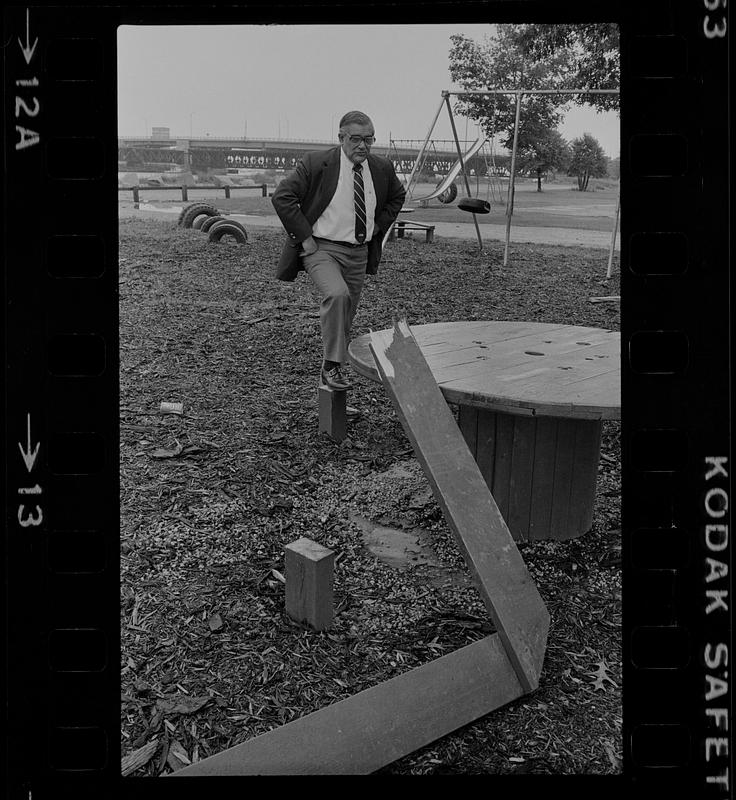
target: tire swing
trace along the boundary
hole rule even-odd
[[[464,197],[457,203],[457,207],[461,210],[477,214],[486,214],[490,213],[490,204],[488,201],[475,197]]]
[[[478,171],[476,169],[476,197],[465,197],[460,199],[456,206],[461,210],[477,214],[486,214],[490,213],[491,205],[488,199],[483,201],[479,196],[480,187]]]
[[[206,203],[194,203],[184,208],[180,214],[178,223],[180,227],[188,228],[192,228],[195,220],[198,217],[203,215],[208,216],[213,216],[219,213],[215,207]]]
[[[446,190],[440,194],[437,198],[441,203],[446,204],[452,203],[456,198],[458,193],[456,184],[454,182],[448,186]]]
[[[211,226],[208,235],[208,242],[219,242],[223,236],[229,235],[233,237],[237,243],[242,244],[247,243],[247,234],[244,226],[238,222],[231,220],[225,220],[216,223]]]

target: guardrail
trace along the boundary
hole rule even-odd
[[[248,186],[234,185],[215,185],[175,186],[171,185],[159,186],[119,186],[117,191],[132,191],[134,202],[140,202],[140,191],[163,191],[180,190],[181,192],[183,201],[188,201],[188,189],[198,190],[201,189],[213,190],[224,190],[226,198],[230,199],[232,190],[238,190],[257,189],[261,191],[263,197],[268,197],[268,184],[264,184]]]

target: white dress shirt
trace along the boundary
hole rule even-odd
[[[313,225],[312,236],[320,238],[357,244],[355,234],[354,187],[353,164],[340,147],[340,170],[335,193],[326,209]],[[366,242],[370,241],[373,233],[376,202],[375,191],[367,159],[362,162],[362,166],[366,211]]]

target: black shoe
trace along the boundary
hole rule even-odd
[[[328,370],[324,368],[321,371],[321,380],[323,384],[334,391],[345,391],[352,388],[352,384],[347,380],[343,374],[340,366],[338,366]]]

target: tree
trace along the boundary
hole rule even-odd
[[[480,43],[462,35],[451,36],[450,63],[450,78],[466,90],[482,88],[495,89],[554,88],[560,84],[569,68],[569,53],[562,52],[539,58],[529,58],[521,44],[520,31],[522,25],[497,25],[495,35],[488,36]],[[515,98],[512,94],[460,98],[455,107],[456,111],[478,122],[487,135],[501,135],[500,143],[507,148],[512,148],[515,116]],[[524,98],[519,128],[519,148],[532,147],[535,140],[560,124],[563,110],[559,97],[552,95],[529,95]]]
[[[590,133],[584,133],[582,137],[572,140],[572,156],[568,170],[568,174],[577,176],[579,191],[586,191],[590,177],[602,177],[607,175],[607,161],[603,149],[597,140]]]
[[[619,34],[617,25],[599,24],[577,25],[506,25],[496,25],[496,33],[486,37],[480,43],[462,35],[451,36],[449,69],[452,80],[466,90],[499,89],[556,89],[619,88]],[[539,192],[542,172],[552,168],[566,169],[569,153],[556,129],[561,122],[570,101],[580,105],[589,104],[600,110],[618,108],[618,95],[599,95],[531,94],[523,97],[518,131],[517,160],[523,168],[536,170]],[[516,99],[513,95],[460,97],[454,109],[479,123],[487,136],[499,135],[502,146],[510,149],[513,145]],[[590,176],[600,175],[600,165],[596,164],[593,171],[582,169],[580,187],[584,192]]]
[[[517,161],[521,169],[536,171],[537,179],[537,191],[542,192],[541,182],[542,174],[552,170],[567,170],[571,160],[571,153],[569,144],[557,130],[550,130],[545,132],[536,139],[531,146],[518,152]]]
[[[519,27],[517,42],[530,59],[544,59],[562,51],[569,53],[569,72],[566,83],[567,88],[619,89],[620,83],[620,48],[619,27],[614,24],[578,24],[574,25],[530,24]],[[577,95],[571,101],[579,105],[590,105],[601,111],[619,109],[619,95]]]
[[[607,172],[609,176],[615,179],[620,179],[620,157],[618,156],[613,159],[608,159],[607,164]]]

